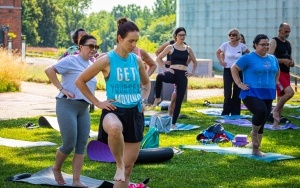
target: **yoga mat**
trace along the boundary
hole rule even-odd
[[[11,139],[3,138],[0,137],[0,145],[11,147],[28,147],[45,146],[51,146],[56,145],[58,144],[54,143],[46,141],[36,141],[38,142],[27,141]]]
[[[200,126],[191,124],[187,124],[177,123],[174,125],[178,128],[174,129],[170,129],[170,131],[185,131],[192,130],[200,128]],[[144,120],[145,126],[149,126],[150,122],[150,117],[145,117]]]
[[[48,168],[42,170],[36,173],[32,174],[32,175],[27,173],[19,174],[15,175],[12,181],[17,182],[23,182],[31,184],[40,185],[48,185],[60,187],[57,183],[56,182],[52,171],[52,167],[48,167]],[[80,178],[81,182],[85,184],[90,188],[112,188],[113,186],[113,182],[109,181],[99,180],[84,176],[80,176]],[[62,172],[62,174],[66,183],[65,185],[61,187],[75,187],[72,184],[73,176],[69,174]]]
[[[218,119],[215,121],[219,123],[230,124],[245,127],[252,127],[252,122],[246,119]],[[294,124],[290,123],[286,123],[288,124],[282,125],[281,124],[279,129],[274,129],[272,124],[265,124],[264,127],[265,129],[272,130],[282,130],[293,129],[295,130],[300,128]]]
[[[284,104],[284,108],[300,108],[300,106],[296,105],[288,104]],[[272,105],[274,108],[277,104],[278,103],[272,103]]]
[[[57,120],[57,118],[52,116],[41,116],[38,120],[38,122],[40,126],[48,127],[52,128],[51,127],[57,131],[60,132],[60,130]],[[98,136],[98,132],[96,132],[92,130],[90,130],[90,132],[89,136],[92,138],[96,138]]]
[[[247,148],[233,147],[219,147],[218,145],[214,144],[209,144],[205,145],[181,145],[180,148],[185,149],[191,149],[201,151],[210,152],[214,152],[220,154],[225,154],[236,155],[262,161],[269,162],[277,161],[282,160],[293,159],[297,159],[297,158],[292,156],[275,153],[265,153],[265,156],[263,157],[252,155],[252,149]]]
[[[221,114],[223,110],[219,108],[209,108],[207,109],[200,109],[196,110],[197,112],[202,113],[208,115],[217,116],[221,116]]]
[[[235,119],[250,118],[253,116],[249,115],[232,115],[228,116],[228,115],[223,116],[221,115],[223,110],[224,109],[216,108],[210,108],[206,109],[200,109],[196,110],[197,112],[202,113],[207,115],[216,116],[220,116],[221,118],[228,119]]]
[[[172,158],[174,154],[174,150],[171,148],[151,148],[147,149],[141,149],[138,156],[136,163],[143,163],[141,164],[150,163],[155,163],[162,162],[168,160]],[[110,150],[108,145],[97,140],[93,140],[88,143],[87,150],[87,156],[88,156],[90,160],[102,162],[115,162],[115,160]]]
[[[211,103],[207,106],[217,108],[223,108],[223,104],[217,103],[218,104],[213,104]],[[243,104],[241,104],[241,110],[247,110],[247,107]]]
[[[175,124],[176,128],[174,129],[171,128],[170,131],[185,131],[192,130],[200,128],[201,127],[196,125],[190,124],[183,124],[177,123]]]
[[[298,119],[300,119],[300,116],[296,116],[290,115],[288,116]]]

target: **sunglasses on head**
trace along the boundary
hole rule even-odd
[[[98,45],[90,44],[85,44],[82,46],[88,46],[92,51],[94,49],[98,50],[99,48],[99,46]]]
[[[236,35],[238,34],[228,34],[229,37],[233,36],[234,37],[238,36]]]

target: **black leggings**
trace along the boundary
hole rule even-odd
[[[244,100],[243,98],[243,102],[248,109],[253,115],[252,120],[252,124],[256,126],[261,126],[258,132],[258,134],[263,134],[264,125],[267,119],[271,112],[272,106],[272,99],[261,99],[254,97],[247,96]]]
[[[176,98],[174,111],[172,119],[172,124],[176,125],[175,124],[178,118],[180,111],[182,103],[187,87],[188,80],[185,74],[186,74],[186,71],[173,69],[174,70],[174,74],[173,74],[170,72],[166,72],[158,74],[156,78],[155,93],[156,91],[156,98],[160,98],[162,89],[163,82],[168,83],[172,83],[176,84],[176,92],[177,96]]]
[[[233,79],[230,68],[224,68],[223,76],[224,92],[224,99],[223,110],[221,115],[240,115],[241,109],[241,100],[239,97],[240,92],[240,88],[236,85]],[[242,81],[242,73],[240,70],[239,75]]]

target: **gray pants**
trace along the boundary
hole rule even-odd
[[[69,100],[65,98],[58,98],[56,101],[56,113],[59,126],[62,139],[62,146],[59,148],[62,153],[66,154],[70,154],[75,147],[75,154],[83,154],[89,136],[90,130],[90,117],[88,109],[89,103],[83,101],[73,100]]]

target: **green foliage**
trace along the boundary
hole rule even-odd
[[[171,15],[176,13],[176,0],[156,0],[156,2],[154,2],[154,4],[153,15],[157,18],[167,15]]]
[[[157,44],[152,42],[146,37],[140,37],[138,42],[137,45],[140,48],[144,50],[149,53],[153,53],[157,50],[158,46]]]
[[[41,41],[40,36],[38,32],[38,28],[39,22],[42,18],[43,14],[42,15],[41,9],[38,5],[37,0],[23,0],[22,3],[22,34],[26,35],[27,44],[30,45],[35,46]]]
[[[164,43],[172,38],[172,31],[174,30],[176,23],[176,16],[174,13],[173,15],[169,15],[161,17],[151,23],[147,31],[147,35],[149,35],[149,39],[154,42],[159,44],[163,44]]]
[[[38,28],[38,32],[40,36],[41,40],[39,43],[39,46],[50,47],[56,47],[58,37],[57,39],[56,35],[57,37],[59,33],[59,28],[58,15],[56,14],[59,10],[59,9],[55,3],[51,0],[38,0],[38,5],[41,9],[43,15],[42,18],[39,23]]]

